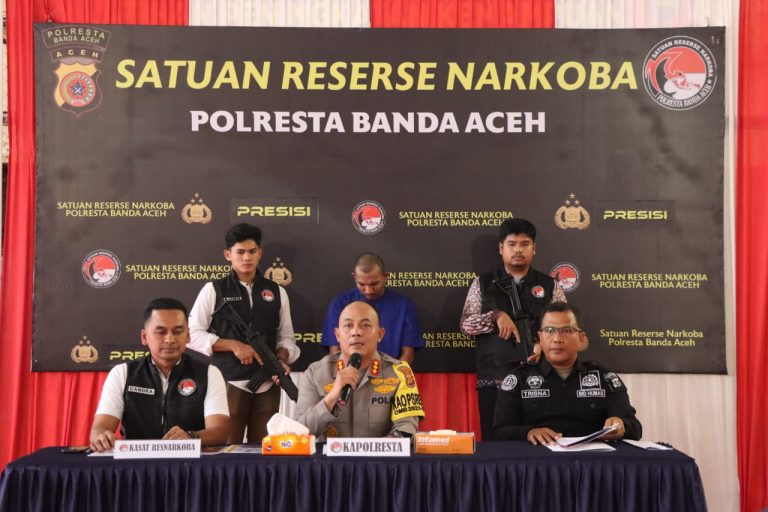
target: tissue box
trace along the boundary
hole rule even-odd
[[[475,454],[475,437],[473,432],[466,433],[444,434],[440,434],[421,432],[414,435],[414,451],[418,454]]]
[[[262,439],[262,455],[302,455],[306,456],[314,454],[316,449],[316,440],[314,435],[296,434],[279,434],[275,435],[268,435]]]

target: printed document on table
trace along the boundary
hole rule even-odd
[[[589,442],[601,437],[606,434],[612,432],[618,428],[614,425],[601,429],[586,436],[578,437],[562,437],[556,440],[558,445],[565,448],[575,446]]]
[[[556,452],[566,452],[589,451],[615,451],[615,448],[603,442],[588,442],[568,447],[564,447],[557,444],[545,445],[549,450]]]
[[[623,441],[626,443],[636,447],[648,450],[672,450],[673,448],[669,446],[664,446],[664,445],[648,441],[640,441],[628,440],[624,439]]]

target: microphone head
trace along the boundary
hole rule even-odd
[[[349,359],[349,365],[359,369],[361,365],[362,359],[361,355],[357,353],[352,353]]]

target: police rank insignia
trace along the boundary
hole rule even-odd
[[[58,80],[53,92],[53,99],[61,109],[72,113],[77,117],[98,107],[102,98],[97,76],[101,73],[98,67],[102,61],[110,39],[110,33],[100,28],[80,25],[64,25],[44,29],[42,33],[44,43],[50,54],[52,61],[59,64],[54,73]]]

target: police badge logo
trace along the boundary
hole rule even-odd
[[[531,294],[536,298],[544,298],[545,294],[545,291],[543,287],[539,285],[537,285],[531,290]]]
[[[386,219],[386,214],[382,205],[375,201],[366,200],[357,204],[353,210],[352,215],[352,221],[353,225],[358,232],[365,235],[372,235],[381,231],[384,227]]]
[[[72,113],[77,117],[98,107],[102,97],[98,81],[99,71],[98,66],[102,61],[110,39],[110,33],[100,28],[78,25],[64,25],[42,29],[43,44],[49,50],[52,61],[59,64],[54,73],[58,80],[53,92],[53,99],[61,109]]]
[[[89,253],[84,259],[81,265],[81,269],[82,275],[86,283],[95,288],[106,288],[110,287],[116,283],[120,277],[121,273],[121,265],[120,261],[115,254],[107,250],[100,249]]]
[[[696,39],[686,36],[672,36],[656,44],[646,57],[643,66],[643,83],[648,94],[656,103],[668,109],[681,111],[691,109],[703,103],[711,94],[715,87],[717,79],[717,67],[713,55],[705,45]]]
[[[555,279],[555,280],[564,293],[570,293],[576,290],[580,284],[580,271],[575,265],[569,262],[559,262],[550,271],[550,276]]]
[[[208,206],[204,204],[203,200],[197,192],[188,204],[181,210],[181,216],[184,221],[189,224],[197,223],[204,224],[210,223],[212,219],[212,211]]]
[[[574,193],[571,193],[563,206],[556,211],[554,219],[557,226],[562,229],[576,229],[583,230],[590,226],[590,215],[586,209],[581,206],[580,202],[576,197]]]
[[[93,363],[97,362],[99,357],[97,349],[93,346],[87,336],[83,336],[81,340],[73,348],[70,354],[72,361],[78,364],[83,363]]]
[[[266,302],[273,302],[275,298],[273,292],[270,290],[262,290],[261,294],[261,298]]]
[[[580,382],[582,388],[590,388],[599,386],[599,379],[594,373],[590,372],[588,373],[582,373]]]
[[[538,375],[531,375],[526,379],[526,383],[529,388],[533,389],[537,389],[542,386],[544,381],[542,376]]]
[[[265,278],[269,279],[282,286],[287,286],[291,284],[292,280],[292,274],[288,268],[286,268],[284,264],[279,257],[278,257],[269,269],[266,270],[264,274]]]
[[[579,398],[605,398],[605,390],[601,388],[597,370],[596,371],[580,372],[579,375],[581,389],[577,390],[576,395]]]
[[[193,394],[197,389],[197,385],[193,379],[182,379],[177,386],[177,391],[183,396],[189,396]]]
[[[504,391],[511,391],[516,388],[517,382],[517,378],[514,374],[510,374],[505,377],[500,386],[500,389]]]

